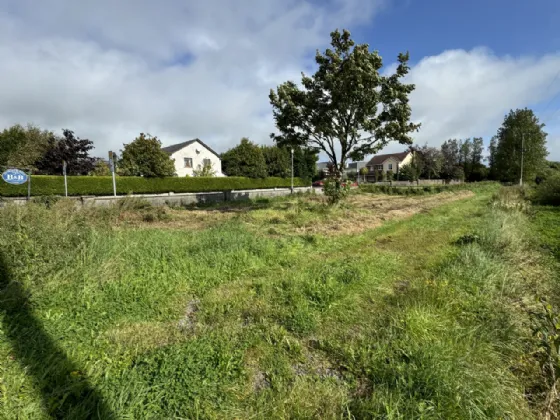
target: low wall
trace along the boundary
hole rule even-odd
[[[143,199],[149,202],[153,205],[169,205],[176,206],[198,204],[216,203],[230,201],[238,201],[262,198],[270,198],[289,195],[291,192],[290,188],[272,188],[271,189],[237,190],[218,192],[188,193],[173,194],[175,193],[159,194],[150,194],[130,195],[127,197],[134,197]],[[89,207],[109,206],[126,196],[83,196],[79,197],[68,197],[69,200],[75,200],[77,205]],[[27,203],[28,199],[18,197],[16,198],[4,197],[0,199],[0,207],[10,203],[23,205]],[[300,193],[311,192],[322,193],[322,190],[311,187],[294,187],[294,193]]]

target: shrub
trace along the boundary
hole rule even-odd
[[[290,187],[291,179],[275,178],[253,179],[240,177],[206,178],[199,177],[185,178],[173,177],[167,178],[118,177],[116,183],[118,195],[125,195],[130,193],[139,194],[152,194],[173,192],[177,193],[200,192],[285,187]],[[73,196],[88,195],[113,195],[112,177],[84,176],[76,176],[68,178],[68,194]],[[33,196],[64,195],[64,180],[62,176],[32,176],[31,185],[31,192]],[[0,196],[27,196],[27,185],[13,185],[2,182],[0,186]],[[297,177],[294,181],[294,186],[302,186],[309,185]]]
[[[535,201],[541,204],[552,205],[556,206],[560,205],[560,175],[556,175],[551,177],[550,177],[540,183],[536,188],[535,197]]]
[[[341,181],[333,178],[329,178],[325,181],[323,190],[324,194],[328,199],[329,203],[333,204],[336,203],[347,196],[350,191],[350,183],[341,183]]]

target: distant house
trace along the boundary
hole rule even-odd
[[[367,167],[368,163],[369,162],[363,161],[359,161],[361,162],[351,162],[347,164],[346,171],[345,171],[347,176],[352,176],[359,175],[362,168]]]
[[[215,176],[221,177],[226,176],[222,173],[221,160],[219,155],[202,141],[198,139],[194,139],[185,142],[161,148],[170,155],[171,159],[174,160],[175,168],[177,176],[182,177],[188,175],[193,177],[193,170],[203,167],[205,163],[210,163],[215,172]]]
[[[396,174],[402,166],[409,164],[412,160],[412,154],[409,150],[401,153],[387,154],[376,155],[367,163],[367,167],[370,173],[374,173],[377,171],[381,171],[385,173],[391,171]]]

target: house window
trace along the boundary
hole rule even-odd
[[[388,169],[391,170],[393,169],[393,165],[392,164],[388,164]]]
[[[184,158],[184,167],[187,168],[192,168],[193,166],[193,162],[192,158]]]
[[[374,168],[374,170],[381,171],[383,171],[383,165],[375,165]]]
[[[204,159],[203,160],[203,166],[211,166],[211,159],[206,158]]]

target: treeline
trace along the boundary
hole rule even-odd
[[[67,175],[88,175],[105,176],[110,175],[110,166],[106,160],[89,156],[94,146],[91,140],[78,138],[72,130],[62,129],[62,136],[29,124],[28,126],[15,125],[0,132],[0,167],[15,167],[29,170],[35,175],[63,175],[63,161],[67,162]],[[239,144],[222,155],[222,171],[229,176],[255,178],[282,177],[291,177],[291,150],[285,147],[271,146],[258,146],[244,137]],[[170,177],[175,175],[175,165],[168,153],[162,150],[161,142],[157,137],[141,133],[132,142],[123,145],[123,149],[115,157],[116,171],[120,176]],[[310,181],[315,174],[318,156],[316,151],[302,147],[293,147],[294,176]],[[213,167],[194,168],[194,176],[211,177],[216,174]]]
[[[532,110],[525,108],[510,111],[504,118],[502,125],[490,142],[487,152],[487,158],[483,157],[484,148],[483,139],[479,137],[470,139],[451,139],[444,142],[440,149],[426,146],[410,148],[415,153],[411,164],[402,167],[398,176],[401,180],[415,180],[419,178],[426,178],[459,179],[469,181],[495,180],[512,183],[519,182],[521,177],[527,182],[538,182],[547,178],[554,170],[554,164],[546,161],[547,154],[546,141],[547,133],[543,131],[544,126],[534,114]]]
[[[484,180],[488,178],[488,169],[483,163],[483,151],[484,147],[482,138],[469,138],[467,139],[451,139],[446,141],[442,144],[441,148],[429,147],[425,145],[421,147],[415,146],[410,147],[413,154],[412,163],[402,166],[397,177],[401,180],[434,179],[454,179],[465,180],[471,182]]]
[[[239,145],[222,154],[222,169],[225,174],[229,176],[239,176],[253,178],[280,177],[281,178],[290,177],[292,169],[291,158],[291,149],[287,147],[271,146],[260,146],[253,143],[246,138],[242,138]],[[316,173],[316,165],[318,158],[317,152],[309,148],[297,147],[293,147],[293,156],[294,176],[307,180],[312,179]]]

